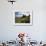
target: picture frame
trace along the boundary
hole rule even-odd
[[[19,26],[32,26],[33,22],[33,11],[32,10],[28,11],[27,10],[25,11],[15,11],[14,21],[14,25]]]

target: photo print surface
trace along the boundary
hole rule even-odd
[[[32,11],[16,11],[15,14],[15,24],[18,25],[32,25]]]

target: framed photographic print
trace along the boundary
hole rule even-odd
[[[32,25],[33,19],[33,17],[32,10],[30,11],[16,11],[15,14],[15,23],[14,21],[15,25]]]

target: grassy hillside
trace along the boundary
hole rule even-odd
[[[28,16],[24,15],[21,17],[16,17],[15,19],[15,23],[30,23],[30,15]]]

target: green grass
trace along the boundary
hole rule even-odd
[[[30,15],[28,16],[23,15],[22,17],[16,17],[15,19],[15,23],[30,23]]]

